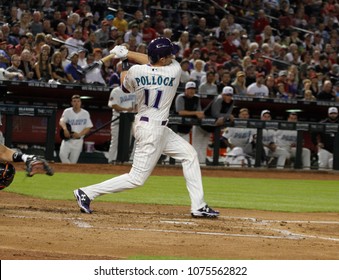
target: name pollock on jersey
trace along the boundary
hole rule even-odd
[[[137,83],[137,86],[144,85],[156,85],[163,86],[161,85],[168,86],[173,86],[173,81],[174,83],[175,78],[171,77],[155,76],[142,76],[135,78],[135,79]]]

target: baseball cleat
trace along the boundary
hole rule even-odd
[[[90,208],[90,204],[91,200],[89,198],[81,189],[76,189],[78,190],[74,190],[74,195],[77,200],[77,202],[79,206],[82,213],[86,213],[91,214],[92,212],[92,210]]]
[[[211,218],[215,218],[219,216],[219,211],[214,210],[207,205],[205,205],[205,206],[195,211],[191,212],[192,217],[196,218],[203,217]]]

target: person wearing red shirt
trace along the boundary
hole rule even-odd
[[[266,26],[270,24],[270,23],[265,14],[264,10],[259,10],[258,13],[258,17],[255,21],[254,20],[253,27],[255,34],[261,34]]]

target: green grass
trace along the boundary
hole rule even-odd
[[[222,178],[204,177],[203,180],[206,202],[210,205],[217,208],[227,208],[250,209],[293,212],[339,212],[339,183],[335,181],[305,180],[262,179],[236,178]],[[24,172],[17,172],[14,182],[6,191],[47,199],[74,200],[72,191],[77,188],[100,182],[114,177],[108,174],[90,174],[56,173],[53,177],[37,175],[32,178],[26,178]],[[134,203],[178,205],[191,205],[183,176],[151,176],[143,187],[120,193],[106,195],[99,197],[95,201],[125,202]]]

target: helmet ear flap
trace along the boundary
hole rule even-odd
[[[4,163],[0,163],[0,190],[1,190],[9,186],[12,182],[14,178],[15,173],[15,169],[13,165],[10,163],[6,162]]]

